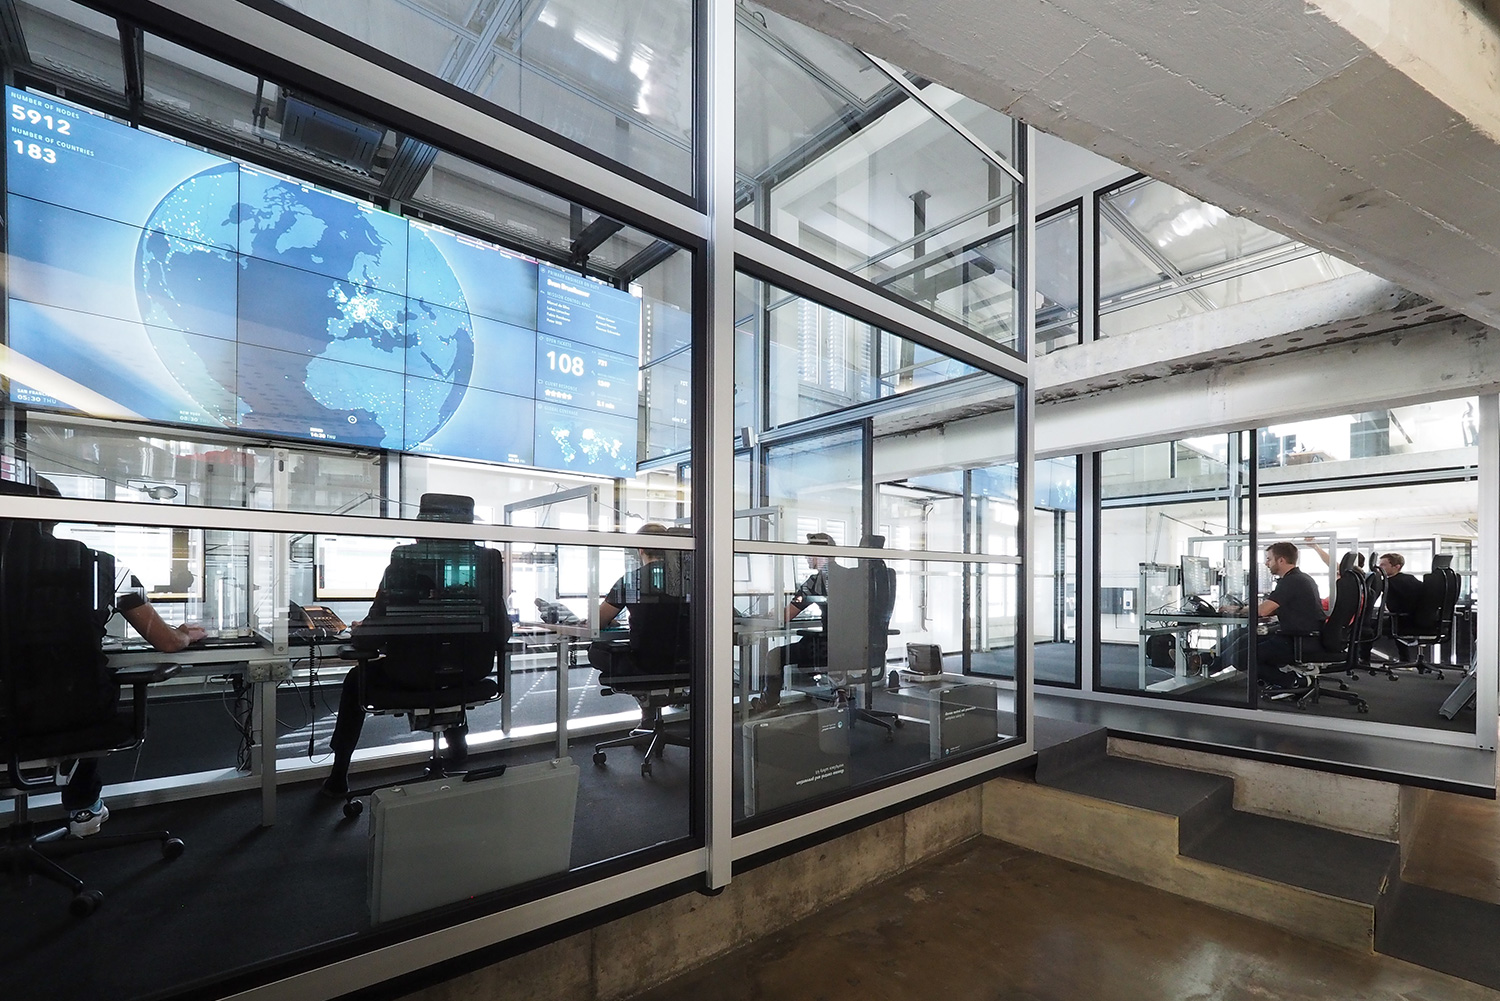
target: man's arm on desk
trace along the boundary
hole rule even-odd
[[[121,613],[135,630],[156,649],[163,652],[178,652],[206,636],[206,632],[202,627],[186,623],[175,628],[166,624],[152,604],[145,602],[126,609],[121,609]]]

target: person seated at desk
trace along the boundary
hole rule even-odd
[[[775,647],[768,651],[766,669],[763,674],[758,709],[765,710],[777,708],[785,682],[786,666],[790,664],[805,668],[828,664],[827,635],[819,630],[806,633],[788,645]],[[795,592],[785,611],[784,621],[791,626],[810,607],[817,607],[821,618],[828,592],[826,569],[831,559],[827,557],[809,555],[806,560],[812,572]],[[826,532],[813,532],[806,536],[807,544],[833,546],[836,540]]]
[[[647,673],[668,672],[687,659],[686,645],[690,643],[690,623],[684,619],[689,586],[685,553],[643,545],[638,549],[641,565],[621,576],[600,602],[599,627],[603,631],[614,625],[623,611],[629,611],[629,647],[631,654],[626,672]],[[635,534],[647,536],[684,535],[689,532],[674,530],[658,523],[646,523]],[[620,661],[594,663],[595,655],[591,647],[590,661],[598,670],[621,674]]]
[[[93,618],[101,645],[107,633],[107,622],[116,611],[156,650],[168,653],[178,652],[207,636],[199,625],[187,623],[174,627],[168,625],[145,595],[144,585],[126,568],[118,565],[111,554],[91,549],[79,541],[57,539],[53,534],[57,522],[45,522],[40,526],[45,551],[40,557],[49,564],[59,566],[79,566],[88,558],[97,567],[100,593],[95,600]],[[71,774],[62,792],[62,803],[69,816],[69,837],[86,837],[96,833],[110,814],[100,795],[103,784],[98,774],[99,758],[82,758],[72,763]],[[62,498],[61,491],[48,478],[38,476],[37,481],[38,494],[43,497]]]
[[[367,617],[350,629],[353,646],[373,648],[368,634],[361,638],[361,624],[370,630],[386,614],[392,590],[411,590],[400,586],[407,566],[429,556],[473,561],[479,600],[485,606],[492,632],[472,635],[471,639],[492,646],[496,657],[504,657],[511,629],[503,592],[503,558],[500,552],[473,541],[428,539],[394,549]],[[374,680],[396,687],[423,689],[430,683],[430,672],[414,678],[408,672],[423,672],[423,665],[406,662],[391,664],[379,660],[351,667],[342,684],[340,701],[330,747],[334,755],[333,767],[322,788],[323,795],[343,800],[348,794],[348,771],[365,721],[364,686]],[[417,520],[474,523],[474,500],[468,496],[432,493],[422,495]],[[461,765],[467,757],[466,725],[443,730],[451,765]],[[494,670],[495,659],[487,660],[485,676]],[[365,676],[379,671],[379,679]]]
[[[1404,572],[1405,558],[1400,554],[1392,552],[1381,555],[1378,560],[1378,568],[1386,576],[1386,607],[1393,616],[1408,616],[1414,614],[1421,604],[1423,593],[1423,583],[1414,576]]]
[[[1277,618],[1276,631],[1259,637],[1255,643],[1260,685],[1276,687],[1295,687],[1301,680],[1298,674],[1284,669],[1295,659],[1294,635],[1303,635],[1304,653],[1322,652],[1316,636],[1326,618],[1316,583],[1312,577],[1298,568],[1299,549],[1290,542],[1275,542],[1266,547],[1264,564],[1269,572],[1278,579],[1276,586],[1257,606],[1256,614],[1259,619]],[[1228,634],[1220,646],[1218,662],[1244,669],[1248,660],[1249,632],[1242,628]],[[1221,607],[1221,612],[1234,610]]]

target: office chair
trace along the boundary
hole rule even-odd
[[[597,766],[606,765],[608,747],[638,746],[642,740],[648,740],[641,766],[642,777],[652,776],[652,757],[663,757],[666,746],[691,747],[690,737],[668,730],[664,711],[689,705],[691,694],[691,600],[684,594],[690,589],[691,555],[669,550],[661,560],[641,567],[640,592],[629,605],[629,638],[596,641],[589,650],[590,663],[600,672],[601,694],[623,693],[634,697],[641,707],[642,720],[628,735],[597,742],[592,759]]]
[[[112,599],[113,573],[100,573],[97,555],[79,542],[55,539],[39,522],[0,520],[0,751],[7,765],[0,783],[13,790],[14,815],[0,850],[0,866],[21,873],[36,873],[73,891],[71,911],[81,917],[94,913],[104,897],[58,863],[57,858],[156,841],[165,859],[180,857],[185,844],[167,831],[99,834],[68,840],[68,825],[43,829],[28,818],[28,798],[35,793],[61,791],[73,773],[67,763],[136,747],[146,736],[147,687],[176,673],[171,664],[121,670],[109,668],[99,648]],[[128,685],[133,691],[129,705],[120,705],[120,690]]]
[[[1324,687],[1326,669],[1341,667],[1350,673],[1356,663],[1357,637],[1361,636],[1367,607],[1364,575],[1355,567],[1351,555],[1342,560],[1335,586],[1335,596],[1327,618],[1318,632],[1291,636],[1295,659],[1286,668],[1303,676],[1309,683],[1307,687],[1272,686],[1262,690],[1262,697],[1271,700],[1289,699],[1301,710],[1325,696],[1349,702],[1360,713],[1368,713],[1368,704],[1343,681],[1337,679],[1338,691]]]
[[[876,710],[872,706],[874,681],[883,675],[895,597],[895,572],[880,559],[860,559],[853,568],[831,563],[827,568],[829,596],[824,616],[828,639],[828,662],[826,676],[833,688],[829,696],[813,696],[826,701],[842,702],[848,699],[850,682],[862,681],[865,692],[864,705],[855,709],[854,717],[883,727],[889,740],[894,738],[894,729],[904,725],[898,713]],[[861,548],[884,548],[884,536],[866,536],[860,542]]]
[[[499,560],[490,552],[468,541],[431,539],[395,548],[381,584],[380,594],[372,613],[355,629],[352,643],[340,649],[340,656],[360,663],[361,704],[366,712],[407,717],[410,730],[431,733],[432,749],[423,777],[442,778],[456,770],[443,761],[439,737],[454,730],[460,739],[467,730],[467,711],[498,698],[502,689],[495,675],[497,658],[505,655],[509,622],[500,604],[503,594]],[[351,819],[363,813],[362,799],[382,786],[351,790],[345,797],[344,814]]]
[[[1366,611],[1361,633],[1356,644],[1355,668],[1368,671],[1371,676],[1381,672],[1391,681],[1398,680],[1388,661],[1376,662],[1378,640],[1389,637],[1391,632],[1391,617],[1386,575],[1377,568],[1367,574],[1365,584]]]
[[[1425,655],[1451,639],[1453,620],[1460,587],[1456,572],[1435,560],[1433,570],[1423,576],[1421,598],[1416,608],[1409,614],[1393,615],[1391,636],[1401,652],[1401,661],[1387,666],[1387,671],[1414,670],[1418,673],[1434,673],[1439,681],[1445,677],[1436,657],[1431,660]]]

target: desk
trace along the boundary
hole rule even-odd
[[[1139,684],[1141,690],[1155,692],[1172,692],[1205,685],[1213,681],[1211,677],[1190,672],[1189,658],[1184,655],[1189,643],[1189,634],[1207,630],[1216,631],[1215,646],[1221,646],[1225,633],[1232,628],[1250,626],[1248,615],[1231,617],[1195,615],[1164,612],[1142,614],[1138,640]],[[1170,635],[1176,637],[1173,648],[1174,677],[1147,685],[1147,640],[1153,635]]]
[[[168,663],[178,666],[178,676],[203,677],[226,674],[242,676],[251,688],[251,740],[258,742],[258,753],[252,752],[251,773],[260,775],[263,826],[273,826],[276,815],[276,690],[278,683],[291,677],[290,660],[286,654],[277,655],[267,648],[190,648],[175,654],[151,650],[107,653],[109,666],[124,667]]]
[[[568,740],[567,736],[570,652],[573,646],[572,639],[577,638],[592,640],[599,637],[600,633],[592,625],[585,623],[572,624],[527,622],[519,625],[516,630],[526,630],[526,634],[533,636],[548,632],[559,637],[557,645],[556,708],[556,757],[565,759],[568,755]],[[505,678],[505,691],[509,693],[509,661],[506,657]],[[503,709],[503,714],[508,717],[509,704],[508,697]],[[502,721],[507,731],[509,722],[507,718]],[[621,636],[626,634],[622,631],[618,631]]]

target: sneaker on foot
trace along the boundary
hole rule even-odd
[[[109,811],[102,799],[98,799],[92,806],[71,812],[68,828],[69,837],[81,838],[97,833],[102,825],[109,818]]]

